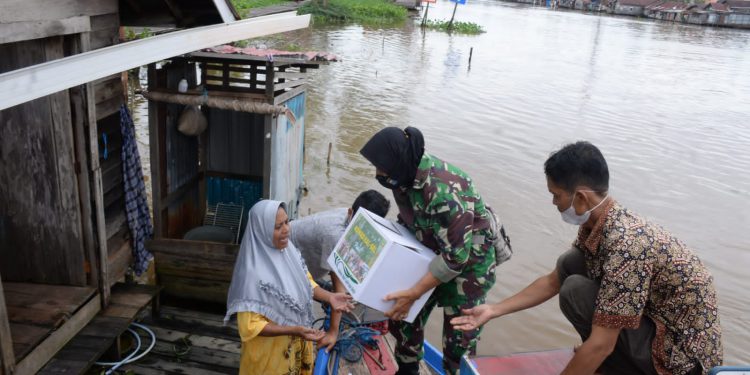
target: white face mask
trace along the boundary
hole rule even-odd
[[[603,199],[594,207],[580,215],[576,214],[573,204],[575,197],[575,192],[574,192],[570,207],[561,213],[562,220],[567,223],[574,225],[581,225],[586,222],[587,222],[590,217],[591,212],[597,208],[606,201],[609,196],[607,196]]]

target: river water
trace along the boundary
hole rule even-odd
[[[499,267],[497,284],[488,296],[491,302],[508,297],[553,268],[557,257],[574,240],[576,228],[562,222],[546,188],[542,165],[549,153],[569,142],[586,139],[599,147],[609,162],[611,194],[621,203],[671,231],[697,252],[716,278],[724,333],[725,365],[750,364],[750,290],[746,279],[750,264],[750,32],[563,11],[490,0],[473,0],[458,8],[457,20],[479,22],[488,32],[478,36],[463,36],[431,31],[424,32],[409,23],[404,27],[318,26],[286,35],[284,39],[306,48],[336,53],[342,60],[311,72],[306,113],[306,158],[304,174],[309,194],[301,203],[302,214],[350,205],[360,191],[373,188],[390,195],[374,180],[374,169],[357,152],[373,133],[385,126],[417,126],[425,134],[427,150],[470,173],[485,201],[498,210],[512,238],[515,252],[513,259]],[[581,341],[559,311],[556,298],[536,308],[494,320],[487,325],[479,346],[479,354],[492,355],[570,347]],[[138,98],[134,114],[146,174],[148,179],[148,129],[145,103]],[[438,308],[428,323],[427,338],[439,346],[443,314]],[[441,0],[430,9],[430,18],[449,19],[453,6],[446,0]],[[326,162],[329,143],[333,145],[330,166]]]
[[[611,173],[611,194],[623,204],[668,229],[696,251],[714,275],[718,287],[726,364],[750,363],[750,308],[747,277],[750,259],[750,32],[560,11],[506,2],[473,0],[458,9],[457,19],[482,24],[488,32],[479,36],[450,35],[412,27],[372,28],[358,26],[316,27],[289,36],[302,47],[333,52],[343,59],[315,71],[308,89],[305,179],[310,193],[302,202],[302,214],[350,204],[361,190],[374,188],[386,193],[374,180],[374,169],[357,152],[370,136],[384,126],[417,126],[425,134],[427,150],[470,173],[486,202],[499,210],[513,240],[515,257],[498,269],[498,281],[489,298],[493,302],[513,294],[554,266],[557,256],[569,246],[577,229],[561,221],[546,189],[542,165],[549,153],[570,141],[587,140],[598,146],[607,158]],[[574,346],[581,341],[559,311],[556,299],[530,310],[492,321],[485,329],[479,348],[480,354],[500,354]],[[443,312],[435,310],[426,333],[429,341],[439,345]],[[430,8],[430,18],[449,18],[453,4],[443,0]],[[330,168],[326,163],[329,142],[333,145]]]

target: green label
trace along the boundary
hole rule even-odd
[[[357,216],[354,221],[345,234],[341,245],[336,252],[336,266],[341,272],[355,284],[360,284],[364,279],[372,266],[380,254],[387,241],[363,216]],[[340,261],[343,267],[338,266]]]

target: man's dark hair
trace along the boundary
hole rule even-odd
[[[578,142],[566,145],[559,150],[551,154],[544,164],[544,170],[546,175],[553,183],[569,192],[573,192],[576,187],[583,185],[587,186],[597,192],[602,193],[608,190],[609,173],[607,164],[602,154],[598,148],[589,142],[583,141]]]
[[[352,215],[355,215],[358,209],[362,207],[382,217],[386,216],[390,207],[390,202],[380,193],[374,190],[368,190],[361,193],[355,200],[352,206]]]

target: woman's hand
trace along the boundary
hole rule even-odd
[[[352,297],[345,293],[331,293],[328,301],[332,308],[336,311],[351,312],[354,308],[352,301]]]
[[[326,347],[326,352],[329,353],[334,347],[337,341],[338,335],[338,330],[331,329],[325,333],[323,337],[318,341],[319,348]]]
[[[454,329],[465,331],[473,330],[483,325],[491,319],[493,318],[493,314],[491,305],[483,304],[470,309],[462,309],[462,316],[451,319],[450,323],[453,325]]]
[[[298,326],[296,331],[296,335],[306,340],[310,341],[314,341],[316,342],[322,339],[325,335],[324,331],[306,327]]]
[[[410,309],[413,304],[420,296],[413,292],[412,289],[407,289],[389,294],[384,297],[384,301],[395,301],[394,307],[384,315],[395,321],[399,321],[405,319],[408,315]]]

